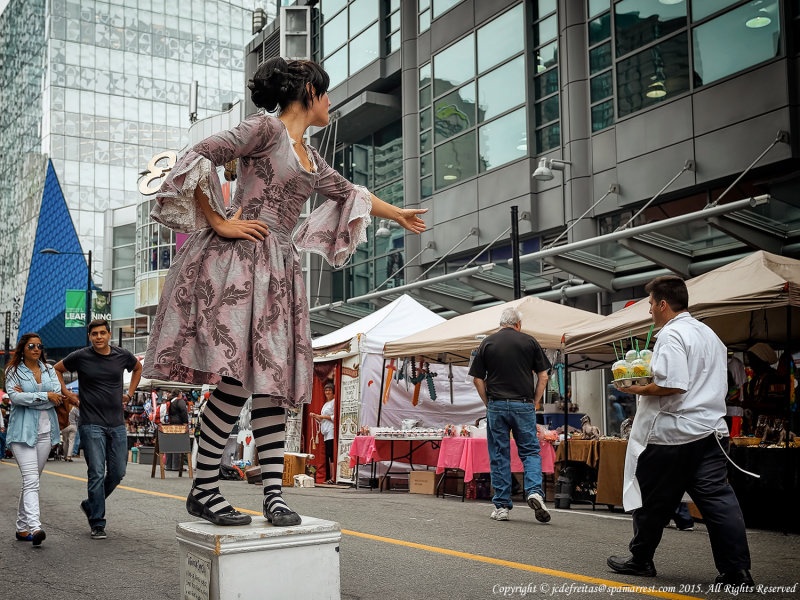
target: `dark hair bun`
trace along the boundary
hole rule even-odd
[[[329,77],[319,65],[312,61],[303,61],[293,60],[288,62],[279,56],[269,59],[259,66],[253,77],[248,84],[252,100],[257,107],[265,109],[269,112],[274,112],[278,109],[282,110],[294,102],[300,102],[305,109],[309,109],[314,101],[314,97],[321,98],[327,91],[329,84]]]
[[[290,76],[287,62],[282,57],[275,57],[267,60],[258,68],[252,80],[248,83],[248,87],[251,91],[251,98],[256,107],[263,108],[269,112],[273,112],[280,106],[285,106],[290,93]]]

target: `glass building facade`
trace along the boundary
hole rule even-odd
[[[769,144],[776,129],[792,129],[785,82],[794,73],[785,64],[798,53],[786,29],[796,30],[800,7],[771,0],[499,0],[489,3],[438,0],[392,1],[322,0],[312,5],[312,51],[331,74],[332,126],[315,136],[316,143],[338,142],[326,156],[346,177],[368,186],[379,196],[406,206],[428,208],[428,230],[419,237],[401,235],[379,221],[349,265],[331,273],[330,302],[361,303],[359,296],[425,278],[454,273],[462,267],[495,263],[477,282],[464,277],[435,285],[441,294],[408,289],[435,308],[461,312],[465,306],[509,297],[509,208],[515,204],[525,216],[519,223],[522,253],[602,235],[633,218],[633,225],[697,210],[717,196],[757,155],[752,145]],[[650,268],[653,259],[611,243],[574,256],[558,266],[544,260],[523,263],[523,286],[528,293],[550,293],[550,286],[572,277],[594,281],[571,272],[563,265],[595,266],[605,273],[596,280]],[[385,190],[373,175],[386,122],[375,115],[392,103],[367,97],[372,93],[396,100],[394,126],[401,128],[402,175]],[[660,240],[661,244],[701,259],[732,252],[747,243],[699,224],[688,229],[691,239]],[[639,210],[690,158],[702,166],[675,182],[660,200],[638,215]],[[568,161],[549,181],[533,180],[530,176],[542,158]],[[781,205],[765,209],[754,221],[774,226],[787,209]],[[765,85],[779,93],[742,103],[733,100]],[[401,279],[386,264],[391,253],[402,258]],[[787,146],[765,160],[783,164]],[[615,288],[608,293],[609,305],[628,293]],[[755,187],[744,185],[730,195],[737,198]],[[399,59],[395,36],[401,40],[402,64]],[[595,299],[584,307],[595,309],[600,301]],[[769,126],[749,125],[760,119]],[[792,238],[794,224],[784,234]]]
[[[39,198],[19,186],[24,153],[41,153],[50,156],[84,252],[92,249],[95,260],[93,280],[98,287],[115,290],[115,302],[132,307],[133,279],[130,269],[144,266],[131,264],[129,230],[115,231],[119,239],[105,239],[104,212],[139,203],[138,179],[152,156],[165,150],[179,151],[186,143],[189,123],[189,99],[192,82],[198,82],[197,117],[203,119],[244,97],[244,47],[251,34],[252,0],[229,2],[207,0],[183,4],[161,0],[116,1],[86,0],[13,0],[0,17],[0,44],[3,48],[0,72],[3,106],[15,106],[13,111],[4,110],[0,130],[0,211],[4,240],[15,239],[6,233],[13,229],[29,230],[17,210],[20,201],[31,205],[24,214],[35,220]],[[2,277],[4,282],[0,311],[19,296],[33,241],[21,235],[13,244],[3,244]],[[168,266],[175,245],[159,233],[157,267]],[[103,245],[113,245],[112,281],[104,281]],[[135,318],[132,309],[126,318]]]

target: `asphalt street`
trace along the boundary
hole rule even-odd
[[[705,529],[701,523],[691,533],[667,529],[655,560],[658,577],[646,579],[613,574],[604,563],[609,554],[625,554],[632,529],[629,515],[583,506],[569,510],[553,510],[550,524],[538,523],[525,503],[515,506],[507,523],[490,520],[491,503],[404,493],[319,487],[315,488],[285,488],[284,495],[291,507],[302,514],[339,522],[343,531],[340,554],[342,598],[348,600],[538,598],[602,599],[607,598],[733,598],[736,591],[710,588],[716,574]],[[88,524],[78,505],[85,496],[85,462],[48,462],[40,485],[42,521],[47,537],[41,550],[14,539],[15,517],[21,477],[13,460],[0,462],[0,600],[44,598],[63,600],[97,600],[181,599],[175,524],[193,520],[183,509],[191,481],[170,471],[165,480],[150,478],[150,467],[131,464],[121,487],[110,497],[107,508],[108,540],[90,540]],[[758,596],[773,599],[800,597],[798,558],[800,554],[800,536],[749,529],[753,578],[762,587]],[[262,488],[242,482],[222,482],[222,491],[236,507],[260,513]],[[653,586],[652,590],[618,589],[630,586]],[[270,598],[269,581],[265,581],[262,598]]]

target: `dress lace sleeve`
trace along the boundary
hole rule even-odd
[[[190,149],[170,172],[162,184],[156,197],[157,201],[150,214],[152,219],[180,233],[191,233],[209,226],[204,214],[194,197],[194,192],[198,185],[208,198],[211,208],[223,218],[227,218],[221,186],[216,170],[208,159]]]
[[[180,233],[190,233],[209,226],[202,211],[194,199],[194,190],[198,185],[208,198],[211,208],[223,218],[227,218],[221,186],[215,167],[240,157],[259,156],[267,152],[280,131],[280,125],[274,117],[262,115],[254,115],[230,130],[215,134],[197,144],[187,152],[170,172],[162,184],[156,196],[157,202],[150,215],[152,219]]]
[[[298,249],[321,254],[333,267],[340,267],[346,264],[358,245],[367,241],[366,230],[369,224],[372,205],[370,192],[364,187],[352,184],[324,162],[316,151],[312,151],[314,161],[319,168],[314,190],[329,199],[312,212],[294,234],[294,242]]]

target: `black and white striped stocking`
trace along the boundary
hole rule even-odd
[[[232,506],[221,496],[218,485],[221,457],[230,434],[250,393],[237,381],[224,376],[216,389],[211,395],[200,419],[200,431],[194,485],[191,493],[214,513],[226,512]]]
[[[261,469],[266,508],[269,512],[279,508],[288,509],[281,496],[281,490],[284,462],[285,424],[286,415],[285,409],[279,406],[275,406],[269,395],[259,394],[254,393],[251,424],[258,453],[258,458]]]

